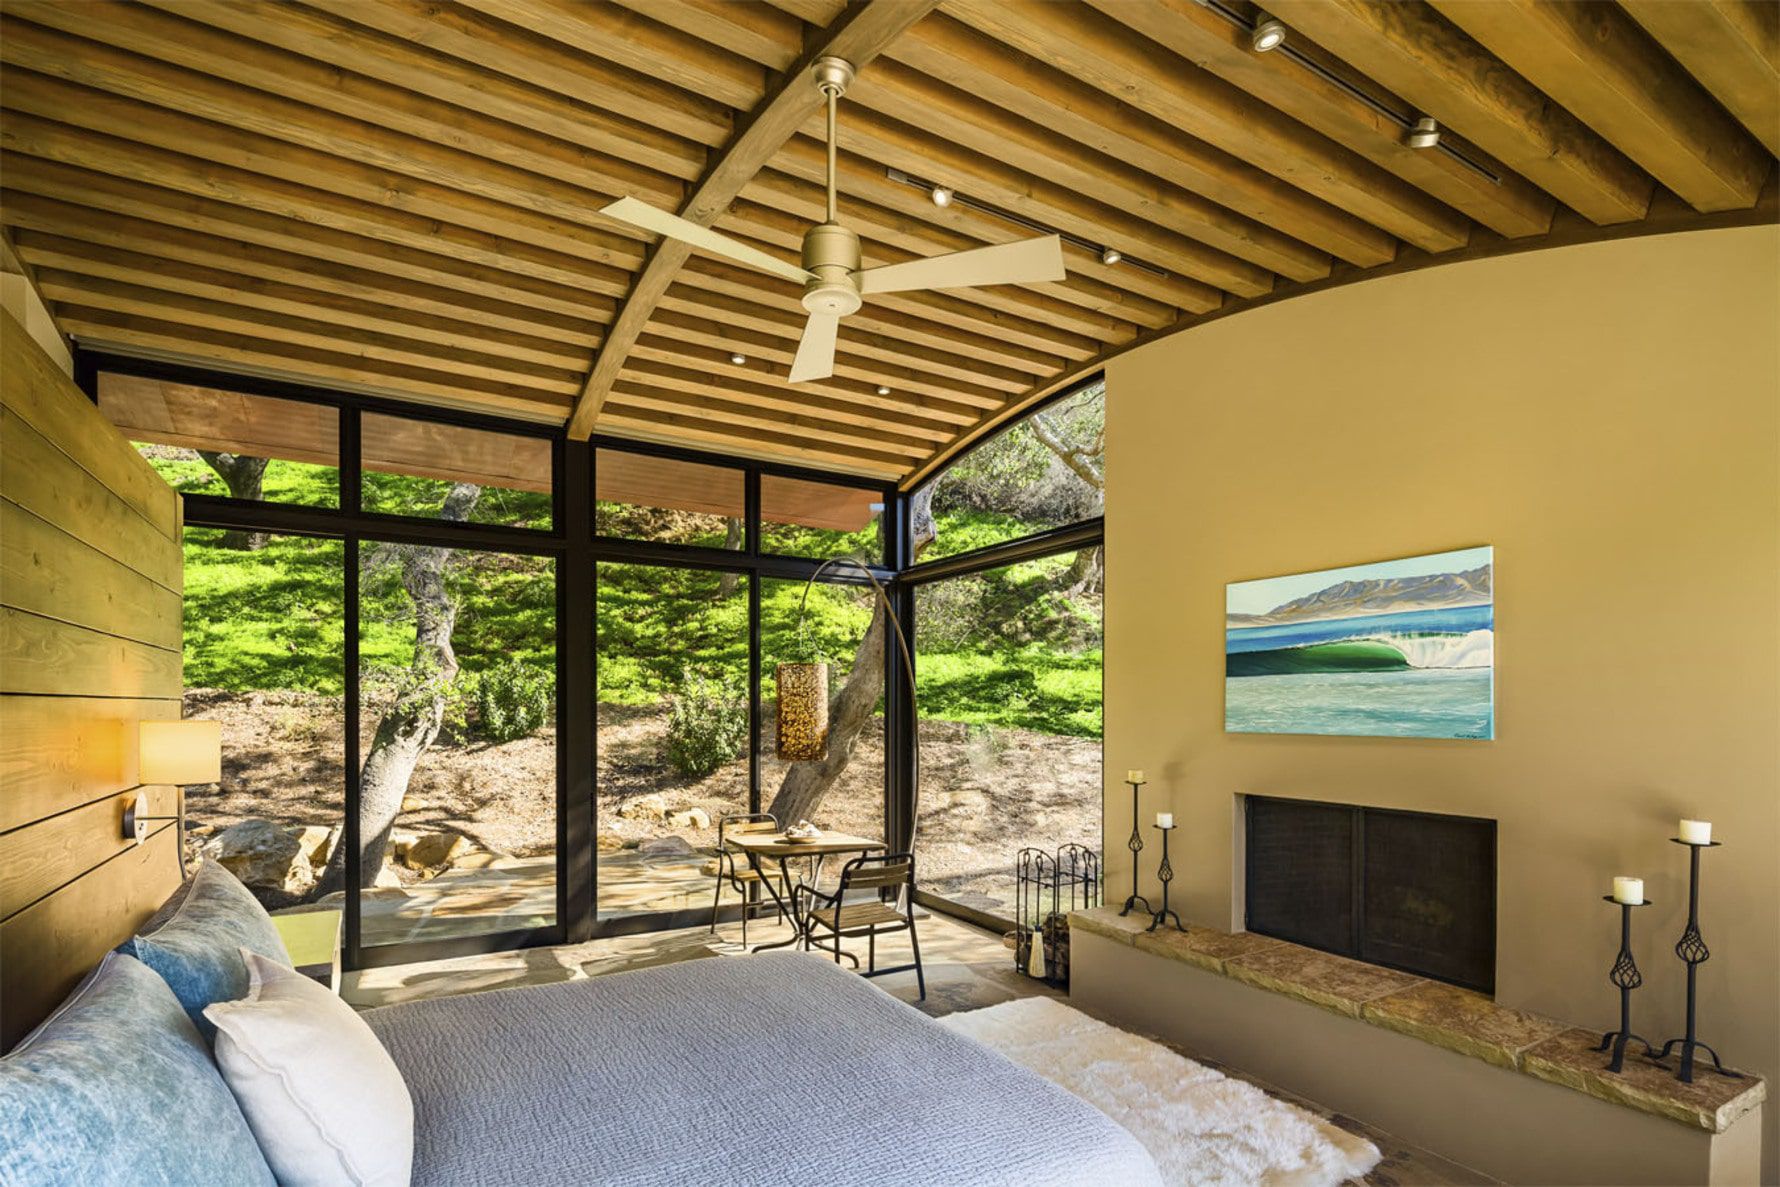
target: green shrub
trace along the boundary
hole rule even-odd
[[[701,777],[714,772],[741,754],[748,741],[748,705],[731,682],[711,680],[686,668],[682,673],[680,691],[671,697],[665,748],[667,761],[679,772],[690,777]]]
[[[554,675],[546,668],[517,659],[508,659],[481,673],[474,686],[479,730],[483,736],[496,743],[508,742],[532,735],[541,729],[549,719],[554,703]]]

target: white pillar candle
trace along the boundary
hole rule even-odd
[[[1637,905],[1644,903],[1643,882],[1642,878],[1627,876],[1616,876],[1613,881],[1613,901],[1626,904]]]
[[[1174,819],[1172,813],[1158,813],[1156,817],[1156,824],[1158,828],[1167,829],[1172,828],[1174,824]]]
[[[1712,826],[1710,822],[1697,820],[1683,819],[1679,823],[1679,839],[1689,844],[1700,845],[1710,844]]]
[[[1139,769],[1132,769],[1127,771],[1125,782],[1132,783],[1145,783],[1145,774],[1143,770]]]

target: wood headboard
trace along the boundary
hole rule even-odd
[[[123,838],[121,812],[137,791],[136,726],[140,720],[180,717],[182,685],[182,513],[180,500],[10,315],[0,313],[0,1050],[8,1049],[56,1006],[87,970],[145,919],[179,883],[177,824],[161,823],[141,847]],[[178,788],[147,788],[152,816],[176,815]]]

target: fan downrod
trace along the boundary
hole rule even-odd
[[[802,247],[802,264],[814,278],[806,282],[801,304],[810,313],[844,317],[857,311],[863,303],[856,278],[862,262],[859,236],[838,222],[835,211],[835,105],[856,76],[853,64],[835,55],[817,58],[811,69],[816,85],[827,105],[827,219],[806,232]]]

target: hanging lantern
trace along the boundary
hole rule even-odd
[[[826,663],[781,663],[775,667],[777,756],[782,760],[793,762],[820,761],[827,757],[829,726],[828,668]]]

